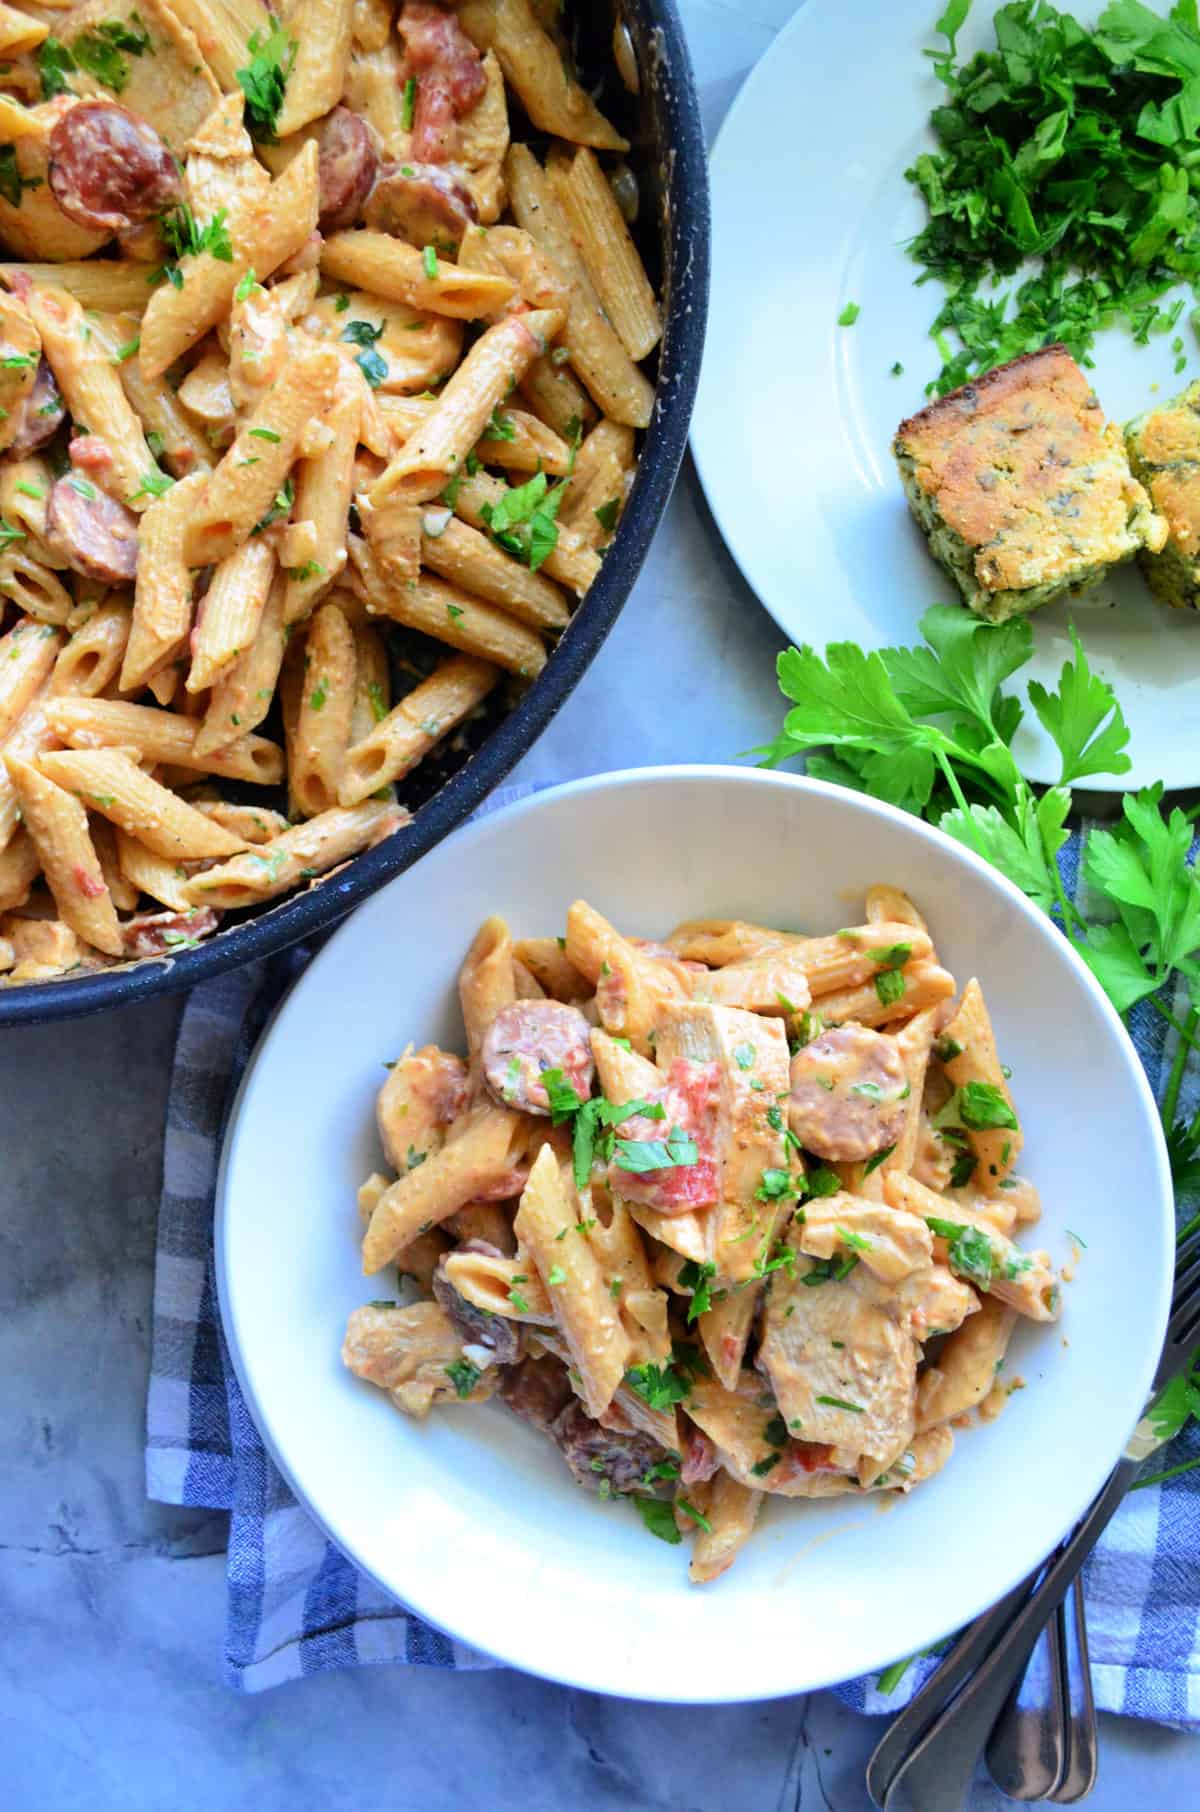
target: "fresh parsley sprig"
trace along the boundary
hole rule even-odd
[[[779,656],[778,681],[790,704],[780,736],[757,753],[766,767],[802,753],[808,772],[884,799],[926,819],[990,862],[1060,924],[1122,1016],[1143,1000],[1175,1029],[1178,1043],[1161,1110],[1177,1197],[1200,1196],[1200,1109],[1189,1119],[1176,1118],[1188,1054],[1200,1048],[1200,883],[1191,859],[1192,819],[1177,807],[1164,813],[1161,784],[1124,796],[1120,822],[1088,833],[1081,866],[1090,903],[1087,913],[1067,895],[1058,865],[1076,783],[1129,771],[1128,729],[1112,688],[1090,669],[1077,636],[1054,691],[1030,680],[1027,699],[1060,755],[1057,783],[1039,790],[1021,773],[1011,749],[1025,706],[1004,687],[1032,658],[1032,631],[1025,619],[991,626],[954,607],[937,606],[919,621],[926,646],[865,652],[851,643],[831,644],[822,658],[808,645]],[[951,1139],[957,1127],[979,1130],[1016,1123],[1000,1091],[968,1088],[955,1093],[940,1116]],[[813,1287],[841,1274],[829,1261],[813,1266],[802,1281]],[[950,1181],[955,1188],[968,1183],[976,1160],[964,1149]],[[957,1252],[966,1270],[983,1270],[983,1255],[960,1241]],[[1167,1003],[1182,982],[1192,1005],[1182,1020]],[[1180,1232],[1181,1239],[1200,1228],[1200,1212]],[[1177,1392],[1170,1402],[1200,1403]]]

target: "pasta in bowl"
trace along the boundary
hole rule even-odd
[[[724,1572],[752,1531],[764,1495],[816,1498],[911,1489],[946,1464],[969,1411],[994,1418],[1013,1385],[999,1376],[1017,1315],[1048,1324],[1060,1313],[1059,1281],[1046,1251],[1024,1251],[1011,1235],[1041,1217],[1036,1187],[1016,1171],[1023,1135],[978,979],[958,991],[915,904],[896,887],[870,887],[862,923],[817,937],[731,919],[682,922],[660,942],[626,937],[583,900],[569,907],[563,936],[514,939],[500,917],[485,922],[458,976],[468,1058],[431,1046],[404,1050],[379,1093],[376,1121],[395,1180],[374,1172],[359,1190],[365,1271],[394,1266],[410,1303],[377,1301],[351,1314],[342,1356],[407,1415],[494,1396],[556,1443],[577,1483],[605,1498],[630,1496],[650,1530],[672,1543],[694,1536],[690,1579],[703,1584]]]
[[[635,31],[613,28],[513,0],[292,7],[282,24],[256,0],[156,0],[143,10],[86,3],[52,21],[8,9],[0,107],[0,398],[0,990],[70,976],[60,998],[30,1000],[28,1017],[183,984],[329,922],[369,885],[413,859],[491,785],[575,682],[629,588],[681,455],[694,376],[659,409],[654,380],[697,351],[703,311],[680,345],[670,284],[678,222],[651,213],[677,175],[647,168],[643,142],[695,123],[687,68],[668,95],[656,74],[633,102],[654,5],[631,9]],[[420,809],[482,751],[468,781],[423,814]],[[139,977],[105,975],[151,956],[163,960]],[[237,916],[273,907],[255,938]]]
[[[1169,1174],[1152,1094],[1119,1020],[1060,932],[992,869],[914,818],[843,789],[776,773],[697,767],[623,772],[556,787],[474,821],[363,907],[306,969],[257,1049],[229,1125],[218,1197],[217,1278],[224,1328],[251,1414],[300,1502],[378,1588],[447,1632],[506,1662],[593,1690],[687,1702],[767,1697],[849,1679],[937,1641],[1004,1595],[1048,1553],[1099,1488],[1143,1408],[1164,1329],[1174,1246]],[[943,1122],[905,1171],[857,1154],[806,1161],[806,1199],[788,1198],[800,1157],[791,1141],[748,1152],[757,1229],[721,1263],[697,1243],[687,1257],[662,1240],[716,1214],[660,1192],[719,1131],[722,1104],[766,1094],[748,1085],[776,1073],[783,1093],[761,1139],[792,1129],[793,1066],[805,1011],[841,992],[843,1021],[907,1045],[887,974],[931,990],[909,1019],[957,1002],[959,1055],[940,1026],[927,1054],[922,1120]],[[854,1464],[837,1467],[838,1496],[765,1491],[775,1474],[810,1483],[794,1441],[877,1453],[886,1424],[898,1442],[911,1409],[913,1342],[929,1353],[918,1386],[933,1417],[937,1369],[965,1401],[1024,1380],[987,1427],[955,1425],[950,1461],[909,1489],[862,1486]],[[662,955],[664,932],[734,919],[834,952],[807,1009],[795,965],[779,992],[717,1001],[757,959],[696,941]],[[891,1257],[971,1313],[949,1336],[909,1333],[886,1307],[904,1286],[877,1277],[846,1234],[875,1238],[888,1177],[921,1187],[894,1214],[911,1239]],[[698,1043],[682,1055],[717,1068],[717,1091],[672,1087],[670,1045],[656,1063],[635,979],[648,971],[683,1021],[750,1023],[720,1060]],[[888,1066],[849,1074],[839,1127],[900,1144],[914,1100]],[[575,1101],[621,1100],[617,1078],[653,1111],[595,1127],[591,1188],[597,1226],[556,1238],[577,1197]],[[857,1302],[896,1356],[899,1417],[849,1369]],[[830,1315],[820,1370],[782,1344],[773,1386],[756,1361],[772,1301],[783,1334]],[[579,1366],[557,1316],[586,1273],[582,1302],[610,1319],[612,1350]],[[550,1379],[542,1419],[566,1417],[556,1440],[505,1406],[498,1387],[525,1379],[524,1346]],[[436,1194],[466,1156],[475,1226],[434,1220]],[[754,1388],[739,1422],[732,1358],[710,1333],[754,1305],[737,1376]],[[761,1491],[753,1533],[715,1583],[691,1584],[685,1556],[715,1570],[744,1532],[719,1499],[747,1511]],[[1003,1067],[978,1069],[970,978],[979,978]],[[632,1447],[632,1466],[601,1495],[578,1487],[560,1441],[589,1483]],[[439,1269],[476,1321],[456,1328],[433,1286]],[[425,1241],[421,1277],[401,1286],[396,1267],[412,1234]],[[957,1335],[991,1328],[991,1358],[967,1367]],[[545,1055],[560,1115],[528,1112]],[[445,1345],[393,1339],[399,1315],[425,1320]],[[1034,1315],[1016,1313],[999,1374],[994,1361],[1022,1277]],[[1036,1183],[1043,1215],[1025,1187],[988,1192],[1012,1167]],[[994,1087],[1019,1126],[969,1125],[1006,1112],[969,1083]],[[636,1146],[664,1146],[641,1172],[615,1163]],[[565,1012],[531,1045],[525,1013]],[[892,969],[866,954],[908,942],[913,953]],[[920,909],[929,930],[893,917],[901,892]],[[712,1001],[694,998],[689,963],[704,963]],[[953,1177],[979,1139],[984,1176]],[[640,1502],[666,1536],[682,1535],[675,1554],[643,1526]],[[824,1121],[797,1120],[795,1138],[820,1142]],[[349,1327],[352,1359],[377,1380],[358,1378],[338,1352]],[[388,1391],[400,1391],[424,1416],[395,1413]],[[671,1505],[678,1495],[713,1526],[710,1532]],[[1076,1274],[1056,1304],[1049,1293],[1065,1267]],[[900,1102],[847,1092],[864,1080]],[[733,1464],[700,1482],[717,1449]],[[455,981],[466,951],[466,1017]],[[828,1093],[797,1094],[806,1116]],[[865,947],[835,933],[871,928]],[[731,1052],[754,1045],[753,1070]],[[623,980],[627,1019],[613,1018]]]

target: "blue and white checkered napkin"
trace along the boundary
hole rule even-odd
[[[153,1351],[148,1403],[147,1478],[149,1496],[169,1503],[230,1511],[226,1675],[231,1686],[248,1693],[324,1669],[387,1661],[453,1668],[482,1668],[495,1663],[420,1620],[357,1572],[298,1505],[266,1453],[238,1386],[218,1318],[213,1267],[213,1195],[224,1120],[250,1053],[270,1013],[308,959],[302,949],[207,983],[192,994],[182,1017],[168,1109],[154,1302]],[[1115,1518],[1087,1572],[1087,1605],[1096,1698],[1100,1708],[1200,1730],[1200,1469],[1132,1494]],[[1145,1006],[1133,1014],[1133,1038],[1155,1089],[1164,1086],[1175,1039],[1159,1016]],[[840,1690],[849,1704],[866,1712],[895,1713],[937,1663],[931,1657],[914,1663],[894,1692],[881,1696],[873,1678],[849,1683]],[[1172,1463],[1200,1454],[1200,1431],[1195,1424],[1170,1452]],[[1200,1074],[1192,1067],[1180,1104],[1190,1112],[1200,1101]],[[1077,839],[1064,865],[1072,882]],[[494,807],[523,789],[512,789],[489,803]]]

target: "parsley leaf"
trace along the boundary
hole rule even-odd
[[[297,49],[296,41],[289,37],[283,26],[276,22],[264,38],[253,32],[248,41],[249,61],[247,66],[236,71],[236,79],[245,96],[245,123],[252,137],[260,143],[277,143],[276,128]]]
[[[625,1381],[629,1388],[653,1410],[666,1410],[685,1400],[690,1393],[690,1384],[674,1364],[660,1365],[649,1362],[626,1372]]]
[[[634,1496],[633,1501],[646,1529],[656,1537],[672,1545],[680,1545],[682,1538],[676,1525],[673,1506],[668,1502],[652,1497]]]
[[[468,1399],[482,1375],[481,1370],[465,1357],[446,1365],[445,1370],[453,1385],[458,1398],[463,1400]]]

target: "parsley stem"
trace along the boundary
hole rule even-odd
[[[1166,1482],[1200,1466],[1200,1455],[1190,1460],[1143,1479],[1137,1479],[1129,1489],[1135,1490]]]
[[[1043,840],[1043,851],[1048,869],[1053,873],[1056,898],[1062,918],[1063,929],[1071,939],[1071,921],[1073,920],[1078,931],[1087,934],[1087,924],[1075,905],[1067,896],[1056,856],[1046,852]]]
[[[936,746],[934,750],[935,759],[941,769],[965,823],[970,827],[973,823],[971,812],[954,770],[942,748]],[[976,853],[982,856],[984,852],[976,845]]]
[[[1196,1214],[1177,1234],[1177,1244],[1181,1244],[1195,1231],[1200,1227],[1200,1214]]]
[[[1171,1126],[1189,1050],[1200,1049],[1200,1045],[1194,1035],[1198,1016],[1194,1009],[1189,1013],[1186,1025],[1181,1023],[1154,994],[1148,997],[1149,1003],[1179,1036],[1180,1044],[1175,1056],[1162,1110],[1163,1125],[1167,1128]]]

